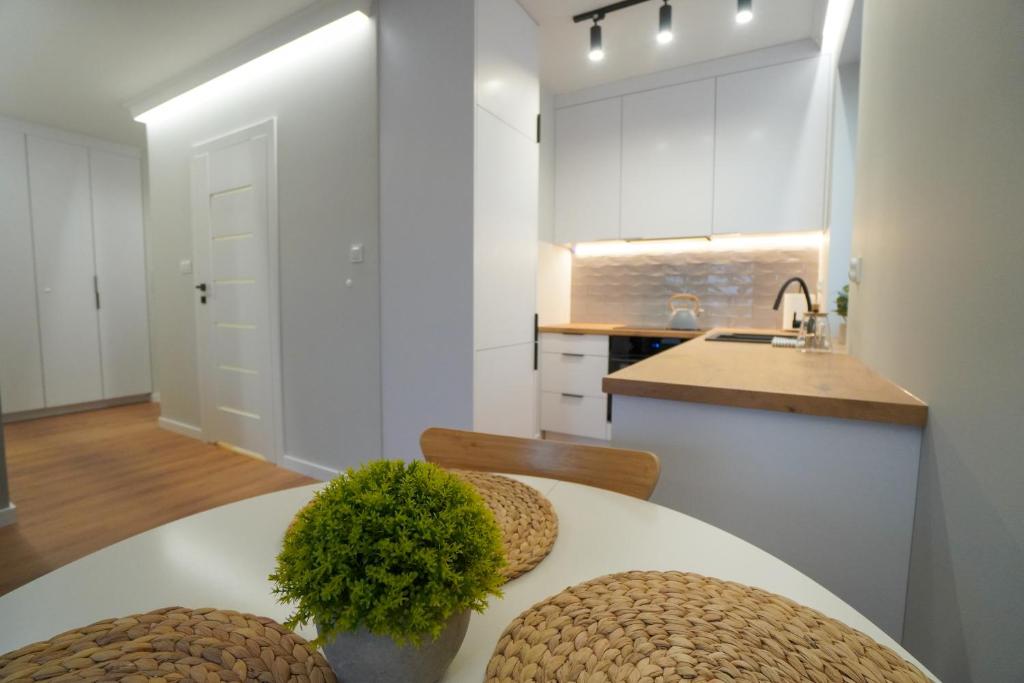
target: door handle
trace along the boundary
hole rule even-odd
[[[564,357],[579,358],[583,358],[585,354],[579,353],[571,353],[563,352],[561,355]]]
[[[206,283],[201,283],[197,285],[196,284],[195,289],[203,293],[200,299],[200,303],[205,305],[207,302],[207,297],[206,293],[208,288]]]
[[[567,398],[571,398],[582,399],[585,397],[582,394],[564,393],[564,392],[560,395]]]

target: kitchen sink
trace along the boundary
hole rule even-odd
[[[794,338],[794,335],[785,334],[763,333],[726,332],[707,337],[707,341],[735,342],[742,343],[771,344],[774,337]]]

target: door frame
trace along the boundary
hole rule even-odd
[[[284,435],[280,300],[280,264],[277,163],[277,121],[275,116],[258,123],[194,144],[190,154],[190,211],[193,246],[193,286],[197,285],[209,276],[209,250],[201,242],[196,207],[206,189],[207,160],[210,153],[261,136],[267,137],[267,274],[268,330],[269,338],[271,397],[271,452],[266,454],[267,460],[280,465],[284,456]],[[200,433],[203,440],[207,440],[213,406],[212,393],[213,388],[209,370],[209,307],[200,303],[198,293],[193,290],[196,330],[197,368],[200,393]],[[197,182],[201,175],[203,182]]]

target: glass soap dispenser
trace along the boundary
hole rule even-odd
[[[811,310],[804,313],[798,338],[798,344],[803,352],[820,352],[827,353],[833,350],[828,312],[821,312],[818,305],[814,305]]]

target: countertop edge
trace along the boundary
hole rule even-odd
[[[614,378],[606,375],[602,381],[602,390],[607,394],[715,405],[738,408],[767,410],[777,412],[846,419],[923,428],[927,424],[928,406],[837,398],[748,390]]]

